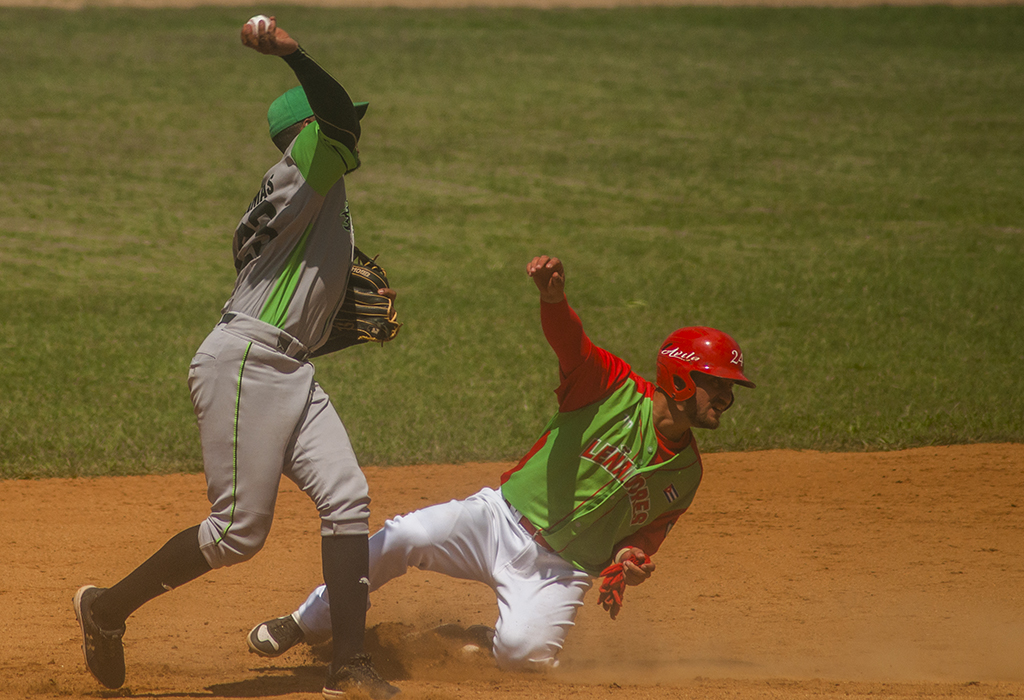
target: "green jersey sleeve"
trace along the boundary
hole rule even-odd
[[[359,156],[344,144],[325,135],[314,121],[298,135],[293,143],[291,155],[306,182],[321,196],[325,195],[335,183],[345,175],[359,167]]]

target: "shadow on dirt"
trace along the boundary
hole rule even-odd
[[[387,680],[496,680],[502,677],[490,653],[490,629],[479,626],[464,627],[449,625],[426,631],[419,631],[410,626],[397,623],[381,623],[366,632],[366,651],[370,654],[379,673]],[[300,693],[319,694],[324,682],[326,667],[331,659],[331,644],[305,647],[307,663],[295,666],[252,669],[259,677],[241,681],[208,686],[209,695],[197,694],[162,697],[214,697],[237,698],[271,697]]]

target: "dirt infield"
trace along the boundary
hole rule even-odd
[[[1024,445],[984,445],[869,454],[828,454],[784,451],[707,455],[705,478],[695,502],[657,556],[658,571],[648,583],[629,590],[619,619],[611,621],[590,595],[564,650],[562,668],[546,676],[499,673],[487,658],[468,658],[421,635],[440,623],[491,624],[497,609],[487,587],[414,571],[375,594],[369,617],[372,645],[385,670],[411,700],[473,699],[630,700],[881,697],[886,698],[1024,698]],[[111,584],[181,529],[200,521],[206,512],[204,480],[198,475],[0,482],[4,516],[0,539],[0,697],[111,697],[84,670],[70,598],[82,583]],[[274,661],[248,655],[243,635],[261,619],[291,611],[320,580],[318,518],[305,496],[286,481],[269,543],[254,561],[211,574],[147,605],[130,620],[125,642],[129,677],[123,695],[172,698],[311,697],[322,684],[322,651],[304,647]],[[504,464],[367,469],[374,498],[374,527],[386,516],[472,493],[483,485],[495,485]]]

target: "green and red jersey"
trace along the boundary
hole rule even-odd
[[[549,422],[542,436],[516,466],[503,475],[501,489],[504,498],[538,529],[538,533],[554,551],[582,570],[596,576],[622,546],[637,546],[650,555],[657,551],[671,527],[691,503],[702,476],[702,462],[691,431],[681,442],[671,443],[656,431],[652,417],[655,385],[633,372],[628,363],[593,344],[584,332],[579,318],[565,300],[557,304],[541,303],[542,328],[559,361],[561,383],[556,391],[560,410]]]

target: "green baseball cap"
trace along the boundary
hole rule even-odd
[[[297,86],[282,94],[270,105],[267,115],[271,138],[292,125],[314,115],[302,86]],[[354,103],[359,120],[364,116],[368,106],[367,102]]]

